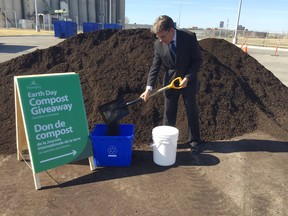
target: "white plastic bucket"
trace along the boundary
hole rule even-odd
[[[178,139],[179,131],[177,128],[170,126],[157,126],[159,127],[155,127],[152,131],[153,145],[152,143],[153,149],[153,159],[156,164],[163,166],[169,166],[174,164],[176,160],[177,143]]]

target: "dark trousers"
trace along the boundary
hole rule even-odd
[[[198,89],[198,81],[193,85],[190,83],[188,83],[187,87],[183,89],[178,90],[172,89],[165,91],[164,96],[164,112],[163,125],[175,126],[176,124],[177,110],[178,106],[178,102],[180,95],[182,95],[187,115],[188,123],[188,141],[200,141],[199,120],[198,107],[196,101],[196,96]]]

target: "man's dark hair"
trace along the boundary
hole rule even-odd
[[[166,15],[162,15],[158,17],[154,23],[152,28],[151,29],[152,32],[156,34],[162,31],[166,31],[171,29],[169,28],[174,28],[174,22],[172,18]]]

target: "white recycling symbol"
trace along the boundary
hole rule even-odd
[[[109,156],[116,155],[117,155],[117,150],[116,146],[109,146],[108,150],[107,148],[108,154]]]

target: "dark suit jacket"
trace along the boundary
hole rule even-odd
[[[177,45],[176,64],[173,61],[169,49],[168,45],[162,43],[158,40],[155,41],[154,46],[154,56],[153,63],[150,69],[147,81],[147,86],[151,86],[154,88],[160,69],[162,63],[166,72],[165,76],[164,85],[168,84],[175,78],[179,76],[183,78],[185,77],[189,79],[188,85],[197,82],[197,74],[202,63],[200,47],[196,37],[195,33],[185,30],[178,30],[177,28],[176,47]]]

